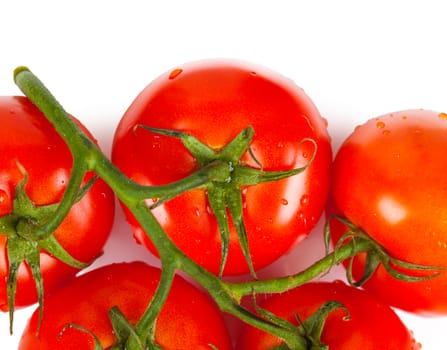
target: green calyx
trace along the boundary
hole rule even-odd
[[[242,189],[248,186],[256,185],[261,183],[275,181],[299,174],[305,170],[313,160],[316,152],[316,142],[309,139],[302,140],[314,143],[314,154],[308,163],[304,167],[281,171],[263,171],[262,166],[255,168],[244,165],[241,161],[242,156],[247,152],[251,155],[256,164],[260,165],[251,152],[250,145],[254,135],[254,128],[249,126],[241,131],[235,138],[222,148],[214,149],[206,145],[190,134],[179,131],[154,128],[143,125],[137,125],[135,129],[140,127],[148,131],[168,136],[179,138],[183,144],[194,157],[202,169],[203,168],[218,163],[226,166],[218,167],[220,173],[213,176],[213,180],[207,183],[205,187],[210,207],[217,220],[222,243],[219,276],[223,275],[228,255],[230,236],[230,229],[229,220],[231,219],[235,227],[237,235],[251,275],[256,279],[256,274],[251,257],[248,240],[243,217],[243,200]],[[161,198],[151,207],[154,208],[170,198]]]
[[[58,207],[58,203],[41,206],[36,206],[28,196],[25,190],[25,186],[29,177],[24,169],[19,163],[18,166],[23,174],[23,180],[17,185],[13,202],[13,209],[11,213],[0,218],[0,234],[7,236],[6,251],[9,271],[7,281],[7,287],[8,305],[10,321],[10,334],[13,330],[13,318],[15,307],[15,298],[17,286],[17,278],[19,267],[24,261],[30,269],[35,282],[37,293],[40,312],[40,319],[42,318],[44,290],[40,265],[40,252],[43,250],[65,263],[73,267],[81,269],[89,265],[73,258],[59,243],[52,233],[50,234],[38,235],[39,228],[43,227],[55,214]]]
[[[354,245],[366,242],[370,245],[370,249],[362,253],[366,254],[365,267],[364,266],[362,277],[356,281],[354,281],[352,269],[354,261],[356,255],[352,255],[349,259],[349,263],[347,269],[347,279],[350,284],[357,287],[362,286],[375,272],[380,265],[384,267],[389,275],[396,279],[407,282],[417,282],[431,279],[439,276],[440,272],[447,269],[445,266],[429,266],[417,264],[401,260],[393,257],[377,242],[372,239],[367,233],[347,219],[339,216],[334,216],[328,219],[325,228],[325,242],[327,253],[330,245],[330,220],[337,220],[346,226],[346,231],[336,243],[334,249],[334,259],[337,253],[348,241],[352,241]]]
[[[346,319],[349,319],[349,311],[341,302],[329,300],[319,307],[310,317],[305,320],[301,320],[298,314],[295,314],[295,318],[297,322],[298,326],[258,306],[255,300],[253,300],[254,306],[259,315],[269,322],[285,332],[289,332],[296,335],[294,339],[294,343],[283,343],[270,349],[271,350],[327,350],[330,348],[326,344],[322,343],[321,338],[327,318],[333,311],[340,309],[344,309],[346,313]]]
[[[150,349],[157,350],[162,350],[162,348],[156,343],[153,331],[147,336],[143,337],[137,334],[135,327],[131,324],[119,308],[115,306],[109,310],[109,319],[113,329],[113,333],[116,339],[115,344],[107,348],[109,350],[125,350],[129,349],[142,350]],[[90,330],[77,324],[69,323],[63,327],[58,337],[62,338],[65,332],[69,327],[85,333],[91,336],[94,342],[94,350],[104,350],[99,338]]]

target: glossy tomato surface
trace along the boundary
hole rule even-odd
[[[421,348],[415,341],[411,333],[391,308],[384,304],[379,302],[364,291],[347,285],[341,281],[333,282],[313,282],[301,286],[284,293],[273,296],[262,302],[259,306],[297,325],[297,319],[305,320],[310,316],[327,301],[337,301],[345,306],[349,311],[349,318],[346,310],[340,308],[329,314],[322,332],[321,341],[328,346],[330,350],[342,350],[351,349],[374,350],[380,349],[395,350],[417,350]],[[281,340],[256,328],[247,326],[242,332],[237,345],[237,350],[265,350],[270,349],[281,344]]]
[[[58,291],[47,297],[39,336],[36,338],[36,329],[38,322],[38,311],[33,314],[19,344],[19,350],[45,350],[64,349],[85,350],[94,348],[93,333],[100,341],[105,350],[116,342],[108,316],[108,311],[116,305],[133,325],[140,319],[153,295],[160,277],[160,270],[141,262],[131,262],[129,263],[116,263],[98,268],[77,278]],[[167,350],[199,350],[212,349],[211,344],[220,350],[231,349],[231,344],[222,316],[213,301],[204,293],[182,278],[177,276],[174,280],[168,299],[157,319],[155,337],[158,345]],[[73,328],[65,328],[69,322],[87,329],[90,333]]]
[[[342,145],[336,157],[334,167],[333,188],[331,200],[337,213],[347,218],[382,245],[391,256],[401,260],[417,264],[433,266],[447,266],[447,178],[444,173],[447,168],[447,158],[444,153],[447,148],[447,118],[445,114],[427,110],[408,110],[389,114],[370,120],[357,128]],[[412,283],[395,280],[385,272],[383,267],[379,267],[374,276],[365,284],[365,288],[372,291],[390,304],[410,311],[426,314],[447,314],[447,274],[442,271],[440,277],[426,281]],[[354,266],[354,274],[357,279],[361,276],[364,257],[360,257]],[[333,224],[333,235],[336,240],[344,231],[343,225]],[[406,271],[411,274],[427,274],[422,272]]]
[[[162,75],[149,84],[134,101],[124,115],[116,131],[112,154],[113,162],[136,182],[148,185],[161,185],[182,179],[199,168],[198,162],[178,139],[141,129],[134,130],[137,124],[180,131],[194,136],[207,146],[217,150],[225,146],[240,132],[251,124],[255,133],[251,145],[252,153],[264,170],[285,170],[307,165],[315,149],[311,142],[299,142],[306,138],[311,138],[317,143],[316,157],[304,173],[285,179],[242,188],[243,212],[251,257],[256,270],[270,264],[289,250],[294,243],[305,238],[321,216],[328,195],[331,159],[331,147],[325,121],[307,95],[290,80],[275,72],[251,63],[229,60],[205,60],[182,65]],[[156,208],[154,213],[173,241],[191,258],[212,272],[217,273],[221,262],[221,242],[218,225],[212,213],[204,190],[194,190],[178,197]],[[229,275],[248,273],[248,268],[233,225],[231,229],[228,260],[223,273]],[[128,212],[127,214],[137,240],[154,252],[153,244]],[[240,161],[249,167],[259,168],[259,164],[246,152]]]
[[[14,209],[14,198],[18,184],[25,178],[19,167],[20,164],[26,172],[28,177],[25,188],[25,192],[35,206],[43,206],[60,202],[68,182],[72,165],[72,159],[69,149],[40,111],[25,97],[0,97],[0,218],[10,215]],[[98,179],[78,204],[73,206],[68,215],[56,231],[55,236],[60,244],[75,258],[83,262],[90,262],[100,254],[111,230],[114,214],[114,197],[112,192],[104,182]],[[40,254],[40,265],[43,277],[45,290],[49,291],[67,277],[78,272],[42,250]],[[19,269],[17,281],[16,307],[25,306],[37,302],[35,283],[27,264],[22,264]],[[8,307],[6,288],[6,282],[9,270],[6,248],[8,236],[0,231],[0,309],[5,311]]]

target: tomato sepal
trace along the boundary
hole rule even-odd
[[[122,348],[133,350],[143,350],[146,348],[142,341],[136,332],[135,329],[129,322],[125,316],[118,307],[114,306],[109,311],[109,316],[112,326],[114,334],[117,340],[115,345],[110,349],[124,349]],[[151,344],[151,348],[157,350],[161,349],[155,344]]]
[[[252,278],[257,279],[256,272],[251,257],[248,240],[243,217],[243,204],[242,189],[247,186],[251,186],[266,182],[276,181],[296,175],[304,171],[311,164],[315,157],[318,146],[314,140],[306,138],[298,142],[311,142],[315,149],[309,161],[302,167],[280,171],[264,171],[261,164],[254,156],[250,148],[250,144],[254,136],[255,132],[252,126],[248,126],[241,131],[230,142],[220,149],[214,149],[203,143],[192,135],[178,130],[156,128],[141,124],[136,124],[133,130],[135,134],[139,127],[149,132],[180,139],[185,147],[192,155],[200,166],[199,171],[215,163],[222,164],[220,175],[214,178],[210,176],[210,181],[202,186],[207,190],[207,195],[211,210],[215,216],[219,229],[221,241],[221,260],[219,270],[219,277],[223,276],[228,255],[230,236],[229,218],[231,218],[235,226],[238,239]],[[250,167],[243,164],[240,158],[247,152],[251,156],[260,169]],[[172,198],[171,197],[158,199],[149,209],[153,209]]]
[[[94,346],[93,350],[104,350],[102,346],[98,337],[92,332],[88,329],[77,324],[73,323],[68,323],[70,324],[65,325],[62,329],[58,336],[59,341],[60,340],[67,329],[71,328],[84,332],[88,334],[93,338],[94,342]]]
[[[290,350],[294,349],[313,350],[328,350],[329,346],[321,342],[321,338],[327,317],[335,310],[342,309],[346,311],[345,319],[350,319],[349,310],[341,303],[337,301],[329,300],[322,305],[309,317],[304,321],[300,319],[299,315],[295,313],[295,317],[297,321],[298,327],[292,323],[259,306],[253,296],[254,301],[253,302],[255,310],[264,318],[269,322],[279,327],[297,334],[298,339],[302,339],[303,340],[302,344],[294,345],[283,343],[270,349],[271,350]]]
[[[362,275],[359,279],[354,280],[353,275],[353,266],[356,255],[352,255],[348,261],[346,274],[348,282],[353,286],[360,287],[370,279],[381,264],[384,267],[388,274],[394,278],[400,280],[407,282],[420,282],[438,277],[441,273],[440,271],[446,270],[447,266],[431,266],[412,263],[398,259],[392,256],[377,242],[368,235],[369,234],[353,223],[348,219],[337,215],[332,215],[326,222],[324,230],[324,239],[327,253],[329,253],[331,232],[330,224],[331,220],[337,220],[346,227],[346,231],[335,244],[334,249],[334,260],[338,251],[347,241],[352,241],[354,245],[362,241],[370,242],[371,248],[360,254],[366,254],[365,263]],[[421,275],[415,273],[418,272],[427,272],[427,274]],[[405,273],[401,269],[406,271]]]
[[[15,298],[17,287],[17,278],[19,267],[24,261],[28,266],[35,282],[40,315],[41,321],[43,310],[44,289],[40,264],[40,251],[44,250],[64,263],[74,268],[81,269],[87,267],[90,263],[79,261],[68,253],[57,240],[53,233],[44,235],[39,235],[39,228],[44,227],[47,222],[54,216],[57,211],[59,203],[37,206],[33,202],[26,192],[25,187],[28,180],[28,175],[22,164],[16,163],[23,176],[23,178],[16,187],[13,202],[13,209],[11,213],[0,218],[0,226],[2,233],[7,236],[6,251],[8,262],[7,294],[10,325],[10,333],[13,334],[13,325],[15,306]],[[87,184],[80,189],[78,194],[75,199],[75,202],[79,201],[93,183],[94,177]]]
[[[119,350],[123,349],[136,350],[143,350],[147,348],[137,334],[134,327],[130,323],[125,316],[117,306],[113,306],[108,312],[114,335],[116,338],[116,343],[107,349],[112,350]],[[94,350],[105,350],[98,337],[95,333],[88,329],[75,323],[70,323],[65,325],[57,337],[62,338],[64,333],[68,328],[72,328],[82,332],[86,333],[92,337],[94,341]],[[157,344],[151,343],[150,349],[158,350],[162,350]],[[133,342],[130,345],[129,342]]]

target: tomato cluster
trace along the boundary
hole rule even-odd
[[[309,348],[416,349],[420,348],[391,306],[422,314],[446,315],[447,257],[447,178],[443,175],[447,165],[443,152],[447,143],[447,115],[426,110],[408,110],[378,117],[356,128],[333,157],[327,123],[309,97],[289,79],[260,65],[230,60],[206,60],[182,65],[152,81],[134,100],[117,126],[112,151],[113,172],[121,172],[127,184],[160,188],[160,195],[143,200],[143,206],[150,209],[171,243],[204,274],[208,272],[224,281],[227,276],[244,275],[248,282],[256,279],[257,272],[285,255],[295,245],[306,238],[326,210],[329,236],[336,251],[344,245],[371,239],[371,250],[361,252],[345,262],[351,284],[362,284],[362,290],[339,281],[332,283],[308,283],[259,300],[260,294],[246,307],[271,329],[282,329],[286,335],[296,333],[304,343],[286,346],[279,337],[251,325],[244,328],[238,341],[232,341],[215,296],[177,275],[169,282],[160,269],[138,262],[113,264],[73,277],[100,254],[110,232],[114,216],[114,194],[120,186],[89,171],[81,178],[74,176],[80,160],[72,154],[64,139],[38,108],[25,97],[2,97],[0,101],[0,308],[6,311],[40,302],[23,335],[19,349],[123,349],[133,340],[142,349],[150,345],[162,349],[232,349],[235,342],[238,349]],[[159,256],[164,245],[153,241],[125,201],[120,201],[137,241]],[[164,293],[160,283],[170,287],[157,315],[150,315],[151,299]],[[94,138],[74,117],[69,117],[90,140]],[[156,324],[145,332],[156,316]],[[180,194],[172,190],[185,187]]]

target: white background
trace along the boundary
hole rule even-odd
[[[218,1],[65,1],[13,1],[0,2],[0,95],[20,94],[12,79],[13,68],[25,64],[42,79],[68,111],[80,119],[96,136],[105,152],[109,154],[114,129],[123,113],[136,95],[154,78],[177,65],[191,60],[214,57],[225,57],[249,60],[269,67],[292,79],[307,92],[329,123],[335,150],[356,125],[384,113],[411,108],[425,108],[440,111],[447,111],[446,83],[447,79],[447,34],[446,15],[442,1]],[[425,350],[447,349],[447,318],[423,319],[399,313]],[[118,211],[115,229],[104,256],[94,266],[117,260],[148,259],[147,251],[134,245],[129,229]],[[7,314],[0,314],[0,343],[2,349],[16,349],[22,328],[33,308],[17,312],[13,337],[9,336]],[[311,238],[275,267],[289,273],[300,267],[290,264],[305,251],[309,260],[321,255],[321,247],[309,248],[319,241],[319,232],[314,232]]]

